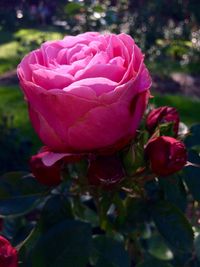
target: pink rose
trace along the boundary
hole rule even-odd
[[[187,152],[184,144],[180,141],[174,138],[167,136],[161,136],[156,138],[150,139],[150,140],[147,145],[145,150],[148,157],[150,161],[151,168],[154,173],[160,176],[167,176],[179,171],[180,170],[186,165],[187,161]]]
[[[17,267],[18,265],[18,257],[17,250],[13,247],[12,246],[7,239],[6,239],[2,236],[0,236],[0,266],[3,267]]]
[[[128,143],[135,135],[148,101],[151,81],[148,71],[144,64],[144,57],[142,53],[131,37],[125,34],[101,34],[92,32],[88,32],[77,36],[67,36],[62,40],[47,42],[43,44],[40,48],[27,55],[18,66],[18,75],[20,80],[20,84],[28,104],[30,118],[34,128],[44,144],[49,147],[51,151],[59,153],[86,153],[90,152],[109,153],[118,150]]]

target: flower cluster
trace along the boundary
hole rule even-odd
[[[28,104],[30,119],[35,130],[45,145],[39,153],[31,158],[30,166],[34,175],[41,183],[51,186],[57,186],[62,180],[62,171],[64,165],[86,159],[88,163],[87,181],[90,185],[110,190],[115,186],[126,180],[127,174],[123,161],[123,157],[121,152],[132,146],[135,154],[137,154],[137,146],[133,146],[142,130],[138,130],[147,106],[150,94],[149,89],[151,85],[151,80],[147,69],[144,63],[144,57],[140,50],[131,37],[125,34],[112,34],[86,33],[74,37],[68,36],[59,41],[46,42],[38,49],[32,52],[24,58],[18,67],[18,74],[21,86]],[[165,106],[153,110],[146,116],[146,128],[149,134],[146,143],[139,142],[142,157],[147,159],[144,164],[136,169],[136,174],[139,169],[144,168],[150,173],[155,174],[154,177],[170,175],[182,169],[187,161],[187,154],[183,143],[177,139],[180,119],[177,110],[172,107]],[[165,135],[171,128],[170,136]]]

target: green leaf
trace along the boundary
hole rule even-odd
[[[43,234],[41,235],[34,248],[31,256],[33,265],[35,267],[81,267],[85,267],[88,262],[88,260],[91,248],[91,229],[90,225],[79,221],[67,220],[56,225]]]
[[[166,244],[161,236],[157,234],[153,234],[147,241],[148,245],[148,250],[149,254],[150,254],[156,258],[162,260],[171,260],[173,257],[172,251],[170,250]]]
[[[159,125],[158,128],[160,132],[160,136],[170,136],[174,137],[175,136],[174,129],[174,122],[167,122],[169,123],[164,123]]]
[[[35,227],[30,234],[19,246],[19,255],[20,267],[33,267],[32,259],[31,257],[31,253],[36,243],[39,239],[41,235],[41,233],[39,227]]]
[[[144,262],[138,264],[136,267],[173,267],[171,264],[164,261],[162,261],[155,259],[147,259],[149,260],[145,260]]]
[[[124,166],[127,174],[130,175],[130,176],[134,174],[138,167],[144,166],[144,158],[143,151],[144,153],[143,147],[139,144],[133,144],[135,145],[131,145],[128,149],[124,150],[122,155],[123,163]]]
[[[126,203],[127,209],[126,223],[132,228],[134,227],[132,226],[136,226],[147,221],[149,217],[149,212],[148,207],[145,201],[137,199],[129,198]]]
[[[174,176],[166,177],[159,179],[159,183],[164,193],[165,200],[173,204],[179,208],[184,212],[186,208],[187,204],[187,197],[186,193],[185,188],[181,179],[180,176],[176,175],[172,175]]]
[[[0,178],[0,216],[16,215],[20,215],[26,213],[32,209],[40,200],[43,195],[47,192],[47,187],[40,185],[34,177],[30,175],[26,175],[22,172],[12,172],[6,174]]]
[[[75,3],[75,2],[73,3],[68,3],[65,7],[65,11],[68,16],[72,16],[80,12],[80,9],[84,6],[80,3]]]
[[[100,257],[95,265],[95,267],[103,267],[101,266],[106,267],[115,267],[117,266],[111,263],[106,260],[104,259],[106,258],[101,257],[101,259]]]
[[[193,231],[191,226],[187,220],[182,212],[175,206],[165,201],[161,201],[152,205],[151,209],[152,213],[153,219],[158,230],[170,246],[172,248],[178,250],[176,251],[185,252],[189,252],[192,250],[193,246]]]
[[[200,201],[200,168],[192,166],[189,166],[184,168],[184,179],[186,183],[186,184],[189,189],[195,200]],[[200,165],[200,158],[197,152],[192,150],[188,152],[188,160],[193,163]]]
[[[90,223],[93,227],[95,227],[99,226],[99,218],[96,212],[92,209],[87,206],[86,203],[82,202],[82,201],[79,197],[75,197],[72,199],[73,205],[73,211],[74,217],[86,222]]]
[[[93,12],[97,12],[100,13],[105,12],[105,8],[104,7],[100,5],[97,5],[93,7]]]
[[[123,199],[120,196],[119,192],[116,192],[116,193],[113,198],[113,203],[115,206],[115,213],[117,213],[116,219],[116,223],[117,225],[121,225],[123,226],[125,222],[126,218],[126,210]]]
[[[7,217],[3,219],[3,224],[2,235],[5,236],[9,237],[10,240],[12,240],[12,245],[16,246],[20,243],[27,238],[32,231],[34,227],[33,228],[33,223],[29,222],[24,216],[18,216],[16,217]]]
[[[56,224],[64,220],[69,219],[73,219],[72,209],[71,208],[71,204],[67,198],[62,195],[53,195],[53,196],[49,198],[44,207],[41,214],[40,225],[46,229],[47,229]]]
[[[120,242],[109,237],[101,235],[102,236],[98,236],[94,237],[94,245],[96,249],[99,256],[97,263],[99,267],[104,265],[105,264],[101,265],[99,264],[104,262],[107,264],[104,266],[113,267],[130,267],[130,261],[129,256],[127,250],[126,252],[124,246],[123,242]]]
[[[197,255],[197,258],[200,262],[200,233],[196,238],[194,243],[196,255]]]

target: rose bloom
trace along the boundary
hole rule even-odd
[[[0,266],[3,267],[17,267],[18,265],[18,257],[16,249],[12,247],[12,246],[7,239],[6,239],[2,236],[0,236]]]
[[[174,138],[166,136],[159,136],[161,137],[154,138],[149,141],[147,145],[145,150],[146,154],[150,161],[151,168],[154,173],[160,176],[167,176],[176,172],[182,169],[185,165],[187,161],[187,152],[184,144],[180,141]]]
[[[59,153],[86,153],[91,152],[104,153],[111,153],[122,148],[125,145],[134,137],[146,107],[149,96],[149,89],[151,85],[151,80],[147,69],[144,64],[144,56],[134,41],[129,35],[123,34],[104,34],[88,32],[77,36],[67,36],[62,40],[46,42],[38,49],[32,52],[25,57],[19,65],[17,71],[21,86],[28,104],[30,119],[35,130],[44,144],[49,147],[51,151]]]
[[[150,133],[153,133],[156,128],[159,124],[163,124],[165,123],[172,122],[174,123],[173,130],[176,137],[178,133],[179,124],[180,120],[178,111],[173,107],[164,106],[152,110],[148,115],[146,120],[146,124],[147,128]]]

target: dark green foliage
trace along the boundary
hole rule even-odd
[[[172,175],[174,176],[164,178],[159,180],[160,185],[163,190],[164,195],[164,199],[171,203],[175,205],[179,208],[184,212],[185,212],[187,205],[187,196],[186,192],[185,187],[182,180],[180,176],[176,175]]]
[[[165,239],[172,249],[174,249],[181,252],[191,252],[193,247],[193,232],[191,227],[189,223],[182,212],[175,206],[164,201],[160,201],[152,205],[152,216],[156,226],[158,230]]]
[[[185,167],[184,173],[185,173],[184,179],[189,190],[195,200],[200,201],[200,178],[199,180],[200,174],[200,168],[196,166],[187,166],[189,167]],[[189,150],[188,160],[193,163],[199,165],[200,165],[200,159],[199,155],[196,151],[192,150],[190,152]]]
[[[0,182],[0,212],[1,216],[14,216],[23,214],[29,212],[36,204],[44,194],[47,190],[45,187],[40,185],[35,178],[30,175],[24,173],[18,172],[11,172],[1,177]]]
[[[65,220],[51,228],[42,235],[37,242],[31,254],[32,259],[32,263],[34,267],[44,266],[49,267],[56,267],[58,266],[63,267],[67,266],[72,267],[76,266],[79,267],[85,267],[87,263],[91,248],[91,231],[90,226],[84,223],[76,221],[69,220]]]
[[[9,171],[18,170],[27,170],[27,163],[26,158],[30,155],[31,147],[31,143],[28,139],[21,136],[19,129],[15,128],[13,125],[13,118],[12,116],[8,116],[2,115],[4,116],[0,116],[0,174],[1,174],[9,170]]]
[[[94,243],[94,247],[97,251],[98,258],[96,266],[101,267],[99,266],[104,266],[104,262],[105,262],[105,266],[110,267],[129,267],[130,265],[130,260],[127,251],[125,251],[123,242],[118,241],[108,237],[102,235],[100,236],[96,236],[93,241]]]
[[[152,258],[152,259],[145,260],[145,261],[137,265],[136,267],[173,267],[170,263],[163,261],[162,261],[155,259]]]

